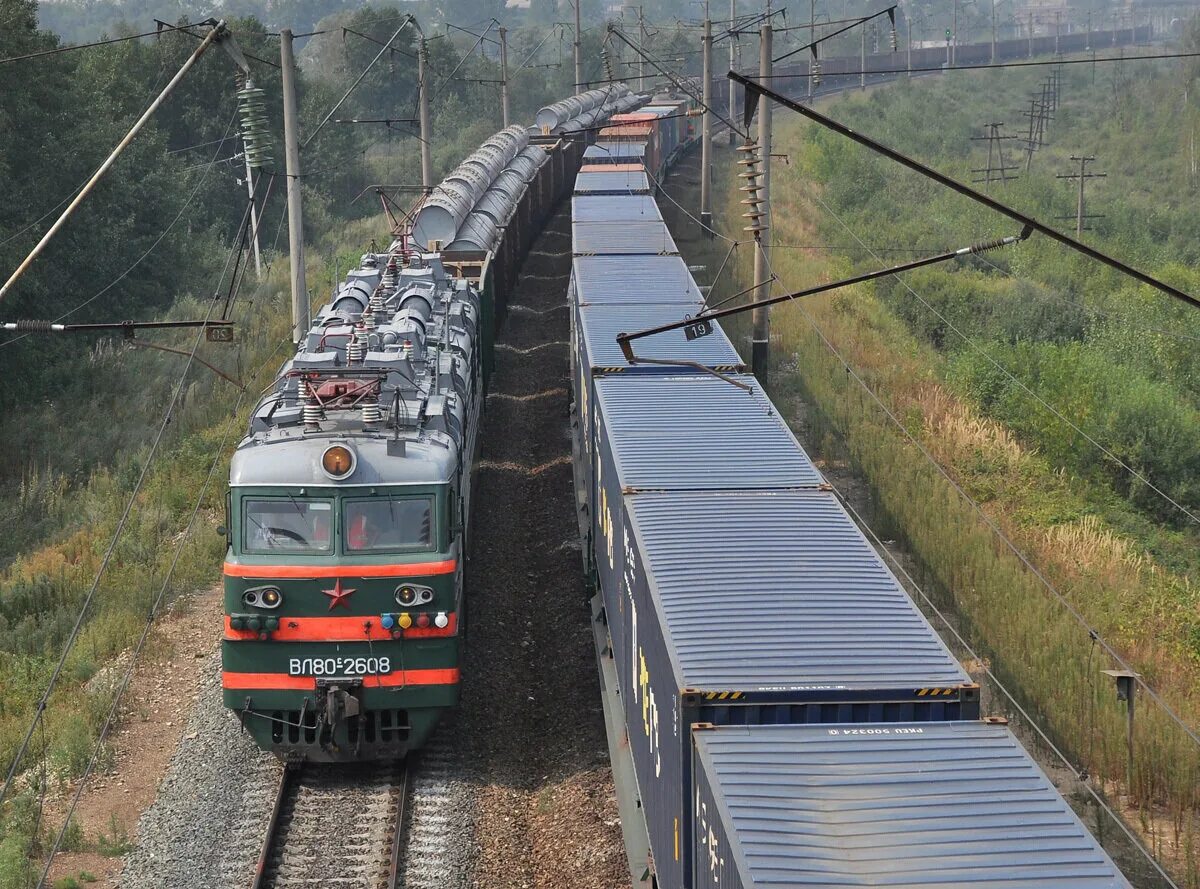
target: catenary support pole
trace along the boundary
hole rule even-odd
[[[502,122],[506,129],[510,124],[509,112],[509,82],[507,52],[506,28],[500,27],[498,31],[500,43],[501,87]]]
[[[865,90],[866,82],[866,29],[865,25],[860,28],[860,90]]]
[[[734,32],[736,26],[737,0],[730,0],[729,7],[730,32],[728,36],[729,40],[729,62],[730,70],[737,71],[739,66],[740,35]],[[738,116],[737,109],[737,96],[739,85],[731,81],[728,86],[729,92],[729,121],[736,121]],[[728,134],[729,143],[731,146],[737,143],[737,135],[731,127]]]
[[[422,34],[418,48],[418,81],[419,131],[422,187],[428,191],[433,188],[433,179],[431,150],[432,138],[429,109],[428,46],[425,38]]]
[[[573,45],[575,80],[576,87],[574,92],[578,95],[583,91],[584,87],[583,83],[581,45],[581,0],[573,0],[574,10],[574,38]]]
[[[770,237],[772,216],[770,202],[771,132],[772,104],[769,100],[760,100],[758,104],[758,139],[761,162],[761,193],[763,213],[762,232],[755,250],[754,271],[754,301],[761,302],[769,298],[769,285],[771,278],[768,247]],[[770,326],[768,307],[756,307],[752,314],[752,371],[762,384],[766,384],[768,376]],[[762,24],[760,31],[760,53],[759,78],[761,83],[770,83],[772,74],[772,27],[769,18]]]
[[[292,341],[298,344],[306,337],[310,326],[310,308],[305,273],[303,219],[298,111],[296,88],[296,73],[293,46],[293,33],[289,28],[280,31],[282,83],[284,119],[285,166],[287,184],[292,314]]]
[[[712,222],[711,201],[712,127],[712,114],[711,110],[712,94],[712,24],[709,17],[708,2],[705,6],[706,16],[703,25],[702,48],[702,62],[703,82],[702,91],[704,108],[702,118],[701,145],[700,198],[700,221],[703,226],[711,227]]]

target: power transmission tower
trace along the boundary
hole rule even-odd
[[[973,182],[990,184],[994,182],[1006,183],[1017,178],[1016,171],[1019,166],[1007,164],[1003,150],[1005,140],[1016,140],[1017,136],[1001,135],[1000,129],[1005,124],[993,122],[985,125],[985,133],[981,136],[971,137],[972,142],[987,141],[988,145],[987,167],[970,170],[975,174],[983,174],[982,178],[974,178]]]
[[[1092,173],[1086,171],[1087,164],[1096,160],[1095,156],[1079,156],[1073,155],[1069,158],[1079,164],[1079,171],[1066,174],[1060,174],[1055,177],[1059,179],[1078,181],[1076,213],[1072,216],[1059,216],[1055,218],[1066,220],[1074,219],[1076,224],[1076,238],[1081,240],[1083,231],[1090,229],[1085,224],[1085,220],[1099,218],[1105,214],[1085,214],[1085,185],[1088,180],[1096,178],[1106,178],[1107,173]]]

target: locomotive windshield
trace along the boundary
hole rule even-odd
[[[304,500],[291,497],[284,499],[248,499],[244,501],[244,534],[246,551],[255,553],[300,552],[322,553],[331,551],[332,537],[331,532],[332,502],[327,500]]]
[[[345,547],[348,552],[380,550],[389,551],[431,549],[434,543],[433,526],[433,501],[427,497],[389,497],[385,499],[345,501],[343,510]]]

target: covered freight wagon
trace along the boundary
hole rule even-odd
[[[696,729],[693,734],[693,819],[687,841],[692,851],[691,889],[748,889],[765,886],[807,886],[831,889],[884,885],[898,889],[951,886],[978,889],[1131,889],[1128,882],[1005,725],[976,722],[894,724],[868,728],[852,725]]]
[[[605,511],[596,545],[597,559],[623,553],[619,586],[602,590],[630,747],[659,886],[685,887],[691,870],[692,725],[929,723],[979,717],[978,685],[973,684],[830,491],[769,489],[747,490],[704,490],[721,483],[720,473],[697,459],[686,481],[663,469],[657,482],[646,477],[644,493],[625,494],[614,503],[606,467],[597,482]],[[615,466],[629,465],[628,449],[620,432],[613,434]],[[616,487],[624,486],[629,471],[617,469]]]

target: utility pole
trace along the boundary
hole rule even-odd
[[[431,150],[432,137],[429,112],[428,52],[427,43],[422,33],[418,48],[418,72],[419,130],[422,186],[427,193],[433,188],[433,180]]]
[[[1055,47],[1054,51],[1057,57],[1060,51],[1060,41],[1061,19],[1061,10],[1056,10],[1055,15]]]
[[[638,10],[639,42],[643,53],[646,52],[647,38],[644,15],[644,6],[639,4]],[[639,53],[639,91],[645,90],[647,76],[646,73],[646,60],[645,55]]]
[[[510,119],[509,114],[509,82],[507,53],[506,28],[501,27],[498,29],[500,44],[501,88],[502,120],[503,127],[508,128]]]
[[[815,44],[815,0],[810,0],[810,12],[809,45]],[[814,81],[812,67],[812,56],[810,56],[808,66],[809,70],[808,85],[808,96],[811,100],[814,90]]]
[[[912,21],[911,17],[906,10],[905,18],[907,30],[907,50],[906,73],[906,77],[911,77],[912,63]]]
[[[1002,185],[1018,177],[1010,173],[1018,168],[1014,165],[1008,165],[1003,154],[1003,146],[1004,140],[1010,140],[1018,137],[1001,135],[1000,130],[1004,123],[987,123],[985,127],[985,132],[983,136],[971,137],[971,141],[988,141],[988,153],[987,164],[985,168],[972,169],[971,173],[984,174],[981,178],[974,178],[972,182],[989,184],[999,181]]]
[[[759,212],[763,214],[758,223],[754,268],[754,299],[758,303],[769,298],[770,275],[768,237],[771,227],[770,192],[770,173],[772,142],[772,102],[761,98],[758,104],[758,146],[760,158],[760,177]],[[756,307],[752,314],[752,369],[761,384],[765,385],[768,377],[770,324],[768,307]],[[771,83],[772,67],[772,27],[769,16],[763,23],[760,30],[760,51],[759,80],[764,83]]]
[[[1034,26],[1034,14],[1031,8],[1029,15],[1028,46],[1028,58],[1033,59]]]
[[[577,95],[583,92],[581,45],[580,33],[581,29],[581,12],[580,8],[582,0],[574,0],[574,40],[573,44],[575,79],[576,86],[575,93]]]
[[[950,54],[950,66],[956,65],[957,30],[958,0],[952,0],[952,34]]]
[[[990,57],[990,63],[995,65],[996,61],[996,0],[992,0],[991,7],[991,34]]]
[[[1106,173],[1092,173],[1086,172],[1086,165],[1095,160],[1095,156],[1080,156],[1072,155],[1070,159],[1079,163],[1079,173],[1059,174],[1055,178],[1067,180],[1076,180],[1078,184],[1077,197],[1077,207],[1075,216],[1060,216],[1055,218],[1068,220],[1074,217],[1076,225],[1076,240],[1082,240],[1086,219],[1100,218],[1103,214],[1085,214],[1085,184],[1087,180],[1095,178],[1106,178]]]
[[[709,2],[705,1],[705,19],[703,25],[702,47],[703,97],[701,170],[700,177],[701,192],[700,197],[700,224],[710,229],[712,223],[711,200],[712,126],[711,96],[712,88],[712,26],[709,9]]]
[[[866,81],[866,27],[860,25],[860,89],[865,91]]]
[[[305,275],[302,199],[298,129],[298,113],[293,46],[293,33],[289,28],[280,31],[285,151],[285,167],[287,183],[292,310],[292,340],[298,345],[307,335],[310,325],[310,308]]]
[[[739,37],[735,30],[736,24],[737,0],[730,0],[729,49],[729,70],[738,71],[739,61],[738,57],[740,48]],[[736,121],[738,117],[737,108],[737,84],[729,80],[729,121]],[[731,127],[728,136],[730,145],[736,145],[737,135]],[[810,79],[810,96],[811,94],[811,77]]]

